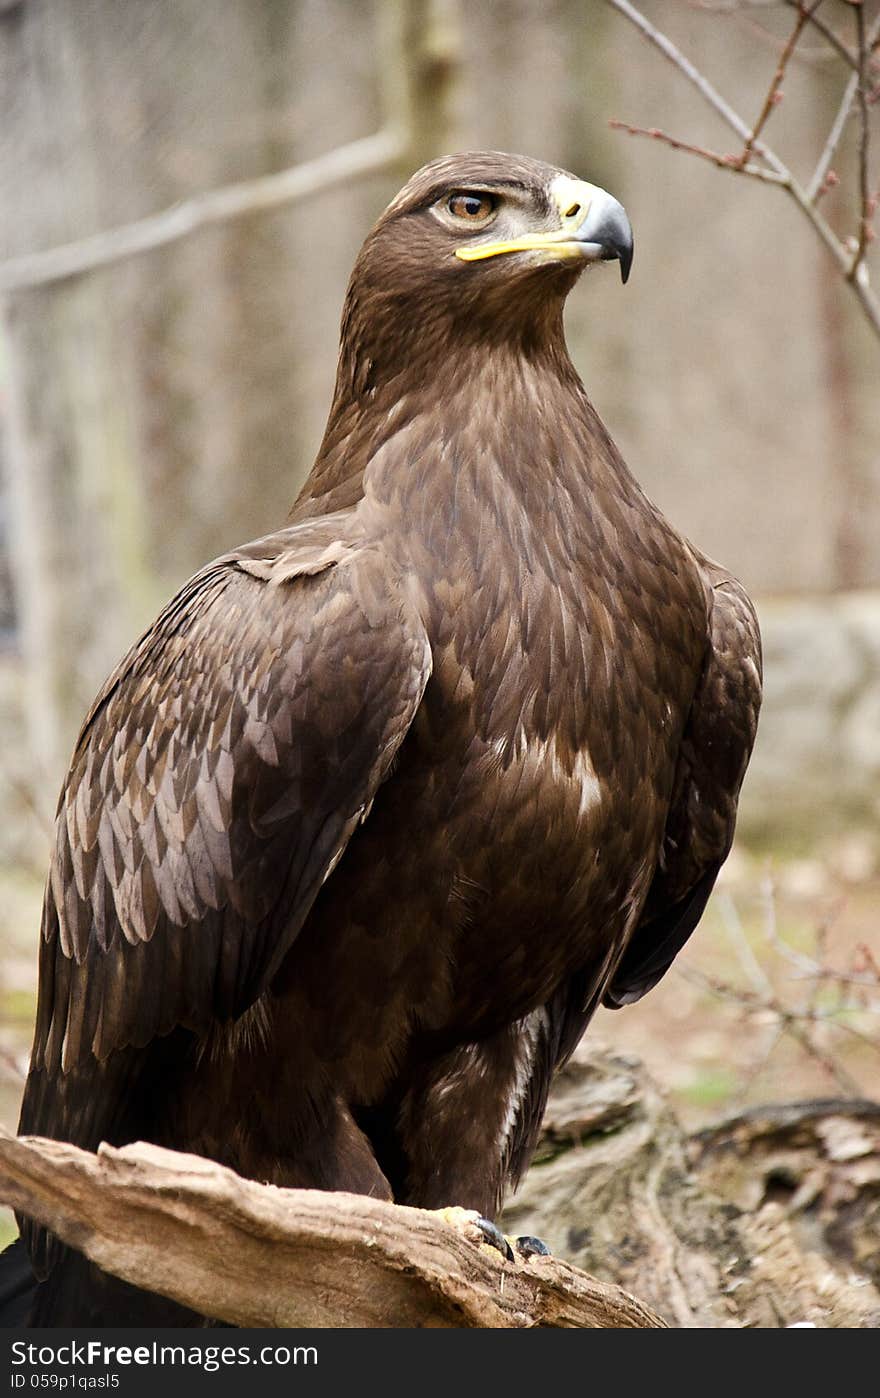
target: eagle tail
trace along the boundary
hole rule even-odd
[[[37,1280],[24,1239],[19,1237],[0,1254],[0,1328],[23,1328],[103,1326],[196,1327],[205,1325],[204,1318],[166,1298],[137,1288],[102,1271],[81,1254],[70,1249],[63,1249],[50,1275],[43,1281]]]
[[[0,1255],[0,1328],[21,1328],[32,1324],[31,1317],[38,1289],[38,1284],[23,1240],[19,1236]]]

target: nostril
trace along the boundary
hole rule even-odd
[[[564,217],[569,218],[576,216],[580,212],[581,206],[579,202],[574,202],[565,212]]]

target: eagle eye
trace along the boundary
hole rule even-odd
[[[498,201],[494,195],[481,191],[457,191],[449,196],[446,203],[447,209],[455,218],[472,225],[485,223],[495,211]]]

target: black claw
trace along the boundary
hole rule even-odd
[[[494,1222],[481,1216],[477,1216],[473,1221],[487,1243],[497,1249],[507,1261],[515,1262],[514,1254],[506,1237]]]
[[[551,1256],[551,1249],[540,1239],[533,1236],[526,1235],[517,1237],[515,1241],[516,1248],[521,1257],[526,1258],[536,1255],[541,1256]]]

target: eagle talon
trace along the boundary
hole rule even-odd
[[[514,1238],[514,1244],[516,1251],[522,1259],[527,1259],[533,1256],[552,1256],[551,1250],[543,1240],[531,1235],[524,1235]]]
[[[475,1226],[483,1236],[486,1243],[499,1251],[506,1261],[515,1262],[514,1252],[508,1239],[494,1222],[477,1214],[472,1220]]]
[[[506,1261],[515,1262],[515,1257],[511,1244],[512,1240],[508,1239],[494,1222],[480,1215],[477,1211],[455,1206],[450,1206],[433,1212],[446,1223],[464,1234],[470,1241],[478,1246],[489,1246],[502,1255]]]

